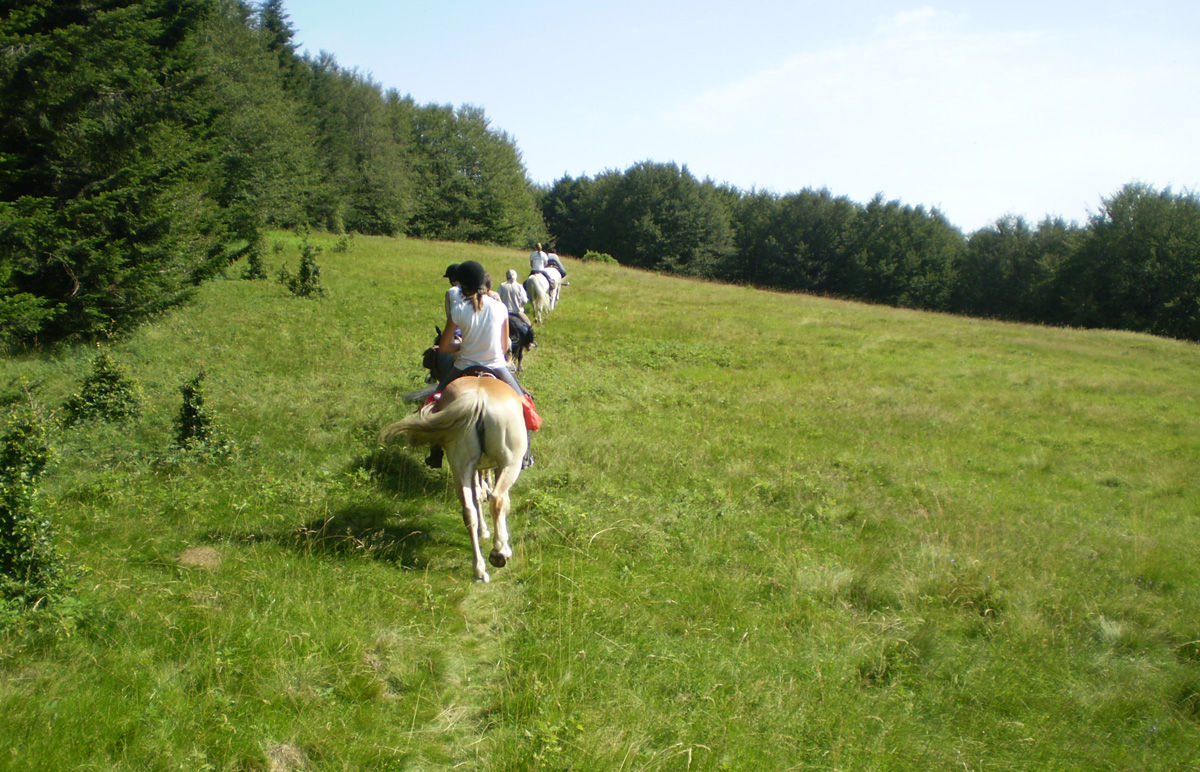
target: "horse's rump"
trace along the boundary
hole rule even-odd
[[[513,453],[519,458],[525,454],[527,440],[522,403],[515,391],[501,380],[489,377],[461,377],[447,385],[440,402],[423,406],[415,413],[383,429],[378,439],[383,445],[404,434],[411,445],[442,445],[448,448],[465,440],[492,461],[503,465]]]
[[[533,313],[533,321],[541,323],[546,315],[551,309],[551,299],[552,285],[542,273],[534,272],[525,280],[524,285],[529,298]]]
[[[476,422],[486,407],[486,401],[480,392],[473,390],[453,400],[444,400],[445,404],[435,403],[424,405],[415,413],[383,429],[379,436],[380,443],[385,444],[404,434],[410,445],[443,445],[448,438],[463,428]]]

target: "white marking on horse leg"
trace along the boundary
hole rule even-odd
[[[495,532],[492,549],[489,559],[493,566],[503,567],[513,555],[507,524],[507,517],[511,502],[509,492],[520,473],[521,456],[517,456],[515,461],[501,471],[496,479],[490,500]]]
[[[503,567],[512,556],[512,551],[510,543],[506,520],[507,511],[509,507],[509,496],[494,491],[489,501],[495,532],[495,536],[489,560],[493,566]]]
[[[483,515],[484,507],[489,494],[490,487],[486,472],[477,470],[474,475],[475,486],[474,491],[475,510],[478,514],[479,535],[480,541],[492,538],[488,526],[488,518]]]
[[[463,519],[471,539],[474,558],[474,573],[477,580],[485,582],[489,581],[485,563],[482,553],[479,532],[479,513],[476,508],[474,491],[469,482],[474,476],[466,475],[468,482],[465,486],[460,482],[459,496],[463,509]]]

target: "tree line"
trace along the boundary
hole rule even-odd
[[[1200,204],[1195,196],[1132,184],[1113,194],[1085,224],[1008,217],[967,236],[936,211],[876,197],[864,205],[819,189],[783,194],[748,191],[695,178],[684,166],[651,162],[538,187],[530,183],[514,138],[492,126],[481,107],[422,104],[341,65],[330,54],[300,55],[282,0],[253,5],[245,0],[29,0],[8,4],[0,22],[0,347],[112,336],[189,296],[196,286],[240,258],[260,254],[267,229],[306,226],[338,233],[394,235],[528,247],[537,241],[555,243],[560,254],[608,253],[627,266],[915,308],[1029,322],[1128,329],[1200,341]]]
[[[338,64],[330,54],[300,56],[281,0],[253,6],[242,0],[25,0],[6,4],[0,19],[0,345],[38,343],[113,335],[178,302],[233,261],[262,248],[265,229],[305,225],[330,231],[483,242],[522,247],[547,235],[514,139],[491,126],[482,108],[423,105]]]
[[[816,293],[883,304],[1006,320],[1096,328],[1116,328],[1200,341],[1200,201],[1195,194],[1159,191],[1142,184],[1130,184],[1106,198],[1084,226],[1049,217],[1035,226],[1018,217],[1007,217],[966,236],[937,211],[876,197],[863,205],[820,189],[784,194],[741,190],[695,178],[686,167],[646,161],[621,172],[558,180],[541,198],[544,219],[562,254],[583,254],[583,249],[609,254],[624,264],[776,289]]]

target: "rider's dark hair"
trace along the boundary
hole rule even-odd
[[[457,275],[464,298],[471,299],[476,311],[480,310],[482,303],[482,297],[489,283],[489,276],[481,264],[475,261],[468,261],[459,265]]]

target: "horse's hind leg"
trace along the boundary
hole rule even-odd
[[[487,571],[481,548],[480,530],[481,516],[478,508],[474,483],[475,472],[471,471],[458,477],[458,491],[463,510],[463,519],[470,536],[474,559],[474,573],[477,581],[488,582],[490,578]]]
[[[484,516],[484,505],[489,499],[492,480],[491,471],[477,470],[474,475],[475,509],[478,514],[478,525],[479,537],[481,541],[491,538],[491,533],[488,527],[488,518]]]
[[[489,499],[495,534],[489,560],[494,567],[503,567],[512,556],[513,552],[509,539],[507,524],[507,516],[511,502],[509,492],[520,473],[521,460],[519,456],[514,463],[500,471],[494,485]]]

